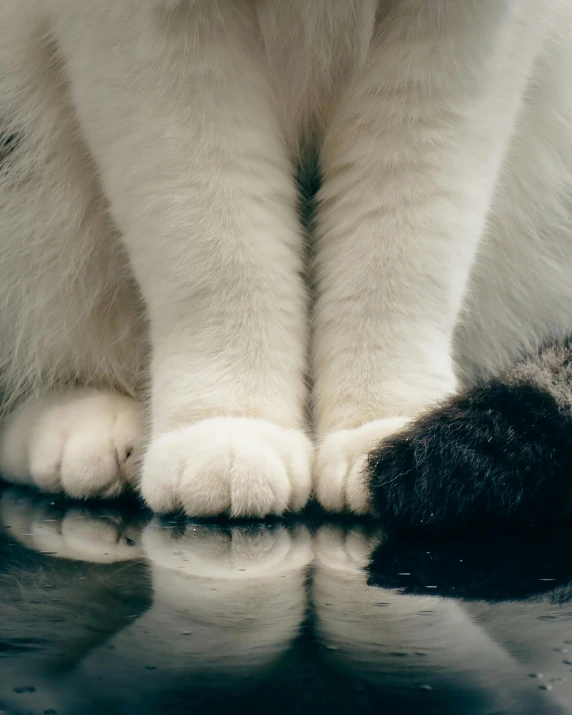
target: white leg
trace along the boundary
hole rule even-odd
[[[495,0],[421,3],[415,0],[402,0],[399,13],[388,17],[384,34],[372,51],[371,69],[350,88],[328,130],[321,158],[324,182],[320,197],[317,261],[320,294],[315,313],[316,338],[313,357],[316,380],[314,402],[318,434],[323,440],[316,466],[316,488],[319,499],[327,508],[367,511],[367,485],[350,483],[361,478],[364,457],[374,441],[453,390],[456,386],[451,353],[452,334],[458,316],[500,166],[511,133],[528,70],[541,42],[542,31],[529,41],[523,24],[533,18],[533,8]],[[341,430],[357,430],[352,438]],[[340,449],[342,436],[349,449]]]
[[[70,496],[80,498],[100,497],[107,498],[118,496],[127,486],[133,485],[136,480],[141,449],[141,428],[139,406],[135,400],[116,393],[84,388],[65,391],[27,400],[6,417],[0,428],[0,472],[5,479],[15,483],[31,484],[46,492],[64,492]]]
[[[309,491],[310,444],[302,431],[305,396],[306,303],[301,276],[301,246],[291,169],[277,126],[270,91],[260,63],[256,25],[247,8],[229,3],[219,15],[216,4],[199,2],[170,13],[147,4],[97,3],[78,8],[76,3],[58,2],[57,36],[64,53],[82,128],[101,172],[102,181],[148,307],[152,347],[152,438],[143,469],[142,494],[153,509],[163,512],[182,509],[189,515],[208,515],[227,511],[237,516],[277,513],[304,505]]]

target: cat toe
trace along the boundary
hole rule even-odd
[[[240,418],[213,418],[169,432],[153,441],[145,459],[142,484],[142,495],[151,509],[159,513],[184,512],[187,516],[210,517],[226,514],[237,518],[260,517],[302,509],[308,498],[311,484],[310,469],[312,450],[311,443],[301,431],[281,428],[263,420]]]
[[[68,391],[25,402],[7,421],[0,442],[0,470],[9,481],[34,485],[44,492],[63,493],[74,498],[111,498],[119,495],[137,476],[137,457],[140,447],[139,407],[134,400],[115,393],[87,389]]]
[[[366,514],[372,511],[370,487],[367,468],[369,454],[383,438],[400,430],[409,420],[403,417],[398,417],[371,421],[358,428],[333,432],[324,439],[318,450],[314,471],[314,488],[317,499],[326,510],[338,512],[347,510],[357,514]]]

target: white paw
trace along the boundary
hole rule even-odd
[[[210,419],[172,431],[152,441],[145,458],[141,489],[143,497],[153,510],[160,513],[169,513],[182,510],[187,516],[206,517],[227,513],[234,517],[263,517],[270,514],[280,514],[289,509],[298,510],[304,506],[309,496],[311,485],[310,467],[312,456],[312,444],[301,431],[281,428],[262,420],[220,417]]]
[[[135,520],[127,519],[117,511],[106,508],[62,507],[53,502],[50,497],[42,496],[32,491],[19,488],[4,489],[0,497],[0,524],[10,538],[16,539],[29,548],[59,558],[97,563],[111,563],[141,558],[140,536],[142,524]]]
[[[318,450],[314,473],[314,487],[317,498],[324,508],[331,511],[349,510],[357,514],[367,514],[370,510],[370,496],[366,470],[368,453],[379,444],[382,439],[399,430],[408,422],[410,418],[396,417],[369,422],[358,428],[333,432],[324,439]]]
[[[0,470],[5,478],[12,482],[33,484],[42,490],[53,493],[64,492],[73,498],[111,498],[120,494],[127,485],[134,482],[137,474],[137,457],[140,450],[140,426],[139,405],[133,400],[116,393],[99,391],[94,389],[76,389],[27,401],[8,417],[0,435]]]

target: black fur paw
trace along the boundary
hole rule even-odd
[[[413,423],[400,433],[386,440],[369,455],[368,471],[373,505],[384,526],[390,529],[482,531],[566,520],[572,517],[572,419],[558,405],[552,395],[528,383],[507,385],[499,381],[493,381],[450,399]]]

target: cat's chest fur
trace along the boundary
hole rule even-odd
[[[284,2],[280,0],[256,0],[256,14],[267,67],[287,139],[290,146],[299,146],[310,135],[318,139],[334,108],[336,99],[350,80],[367,61],[371,40],[376,28],[381,3],[377,0],[314,0],[310,2]]]

